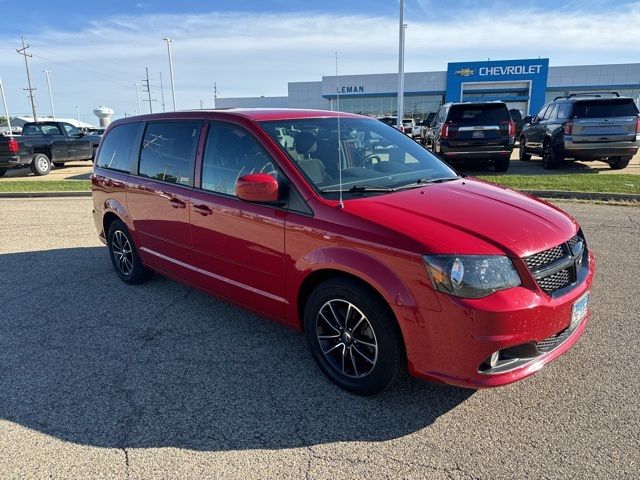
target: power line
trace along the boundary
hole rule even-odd
[[[30,77],[29,67],[28,62],[28,58],[33,56],[27,52],[31,45],[25,45],[24,37],[21,37],[22,43],[22,49],[16,49],[17,53],[24,56],[26,72],[28,84],[28,88],[22,90],[28,91],[31,103],[32,109],[33,118],[34,122],[37,122],[37,116],[35,102],[33,92],[36,88],[32,88]]]

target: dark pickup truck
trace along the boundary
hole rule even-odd
[[[8,168],[30,166],[33,173],[40,176],[48,174],[51,168],[51,164],[61,168],[67,161],[84,160],[93,160],[100,138],[96,135],[85,135],[77,127],[65,122],[45,121],[47,122],[25,123],[20,136],[6,137],[0,135],[0,177],[4,175]]]

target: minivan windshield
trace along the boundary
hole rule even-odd
[[[576,118],[595,118],[618,117],[634,116],[638,115],[638,110],[633,100],[629,98],[625,99],[593,100],[578,101],[574,104],[572,116]]]
[[[396,129],[374,119],[360,118],[334,118],[314,118],[261,122],[262,126],[286,153],[292,162],[317,191],[331,198],[340,190],[340,175],[342,179],[342,191],[347,194],[384,193],[399,188],[417,186],[427,183],[459,178],[456,173],[423,147]]]

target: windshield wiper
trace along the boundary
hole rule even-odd
[[[421,178],[409,184],[398,187],[395,187],[395,190],[410,188],[414,188],[419,187],[423,185],[429,184],[442,183],[459,179],[463,177],[457,176],[459,177],[428,178]]]
[[[343,189],[342,192],[357,194],[357,193],[380,192],[384,193],[387,192],[392,192],[396,191],[396,188],[386,187],[382,187],[360,184],[355,185],[348,189]],[[320,193],[337,193],[341,191],[340,189],[323,189]]]

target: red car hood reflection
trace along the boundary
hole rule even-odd
[[[512,257],[521,257],[553,247],[567,240],[576,233],[578,226],[570,216],[554,206],[542,201],[508,189],[476,180],[466,178],[439,184],[431,184],[424,187],[388,194],[371,196],[346,201],[345,211],[356,216],[383,224],[417,241],[424,246],[424,253],[493,254],[506,254]]]

